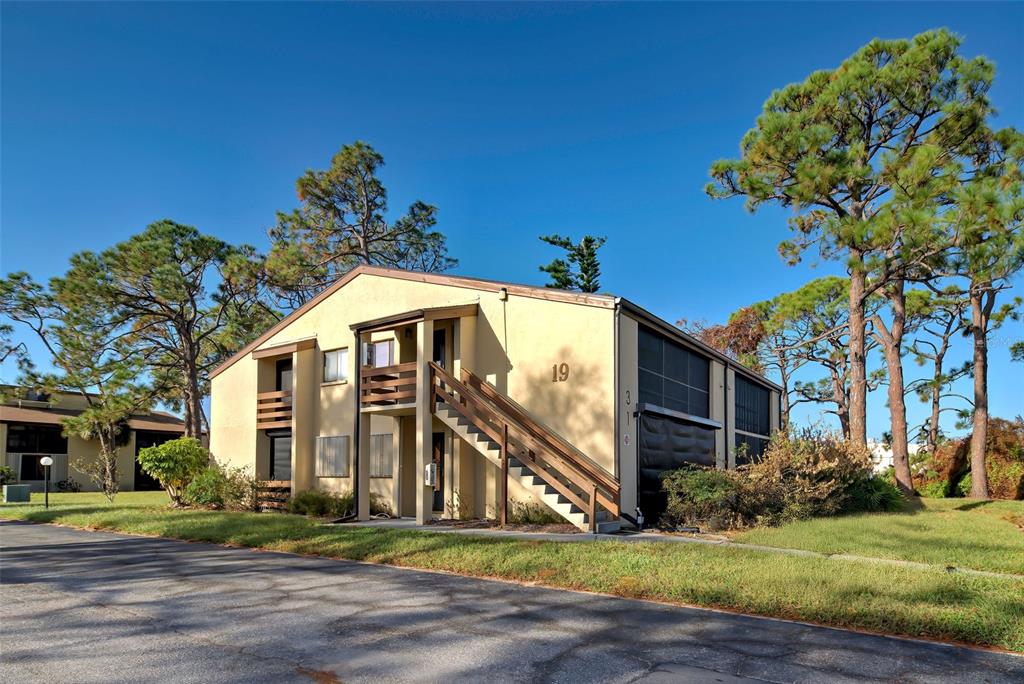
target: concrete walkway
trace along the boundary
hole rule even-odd
[[[876,636],[781,621],[374,565],[4,521],[0,525],[0,639],[4,682],[136,682],[399,681],[838,682],[869,681],[1024,682],[1024,658],[958,647]]]

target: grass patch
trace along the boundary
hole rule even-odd
[[[993,646],[1024,652],[1024,578],[988,578],[928,569],[905,568],[781,555],[767,552],[689,544],[606,542],[598,543],[567,543],[495,538],[401,530],[324,526],[300,516],[168,509],[150,493],[120,496],[113,506],[84,494],[52,502],[47,512],[39,505],[0,505],[0,517],[246,546],[537,583],[552,587],[599,591],[629,597],[706,606],[883,632]]]
[[[933,564],[1024,575],[1024,501],[984,501],[962,499],[921,499],[920,504],[905,512],[865,514],[806,520],[772,528],[758,528],[730,535],[737,541],[775,547],[796,548],[828,553],[843,553],[873,557],[914,561]]]

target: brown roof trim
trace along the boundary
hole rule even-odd
[[[252,351],[252,358],[257,359],[279,356],[291,355],[292,353],[314,348],[316,345],[316,337],[312,337],[286,343],[263,349]]]
[[[425,320],[435,320],[468,316],[477,316],[480,306],[476,303],[471,304],[434,307],[420,309],[357,323],[350,326],[351,330],[369,333],[390,329],[397,326],[407,325]]]
[[[259,347],[262,343],[306,313],[359,275],[366,274],[409,281],[455,286],[497,293],[502,289],[513,295],[605,308],[614,308],[616,299],[610,296],[578,293],[541,287],[528,286],[459,276],[420,272],[366,265],[360,265],[340,278],[320,293],[277,323],[256,339],[210,372],[209,377],[214,378],[239,360]]]
[[[675,326],[628,300],[620,297],[619,301],[622,308],[626,313],[672,337],[686,345],[714,358],[726,366],[756,382],[764,385],[776,391],[782,392],[781,386],[744,366],[704,343]]]
[[[76,416],[82,413],[82,409],[50,408],[31,408],[2,405],[0,409],[0,422],[11,423],[26,423],[60,425],[64,418]],[[170,414],[162,412],[153,412],[149,414],[137,414],[130,417],[127,424],[131,429],[140,430],[184,433],[185,427],[182,420]]]

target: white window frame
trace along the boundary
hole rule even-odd
[[[322,356],[323,362],[322,384],[326,384],[343,383],[348,381],[349,369],[349,351],[348,347],[342,347],[336,349],[324,351]],[[335,377],[329,379],[328,374],[329,370],[333,370]],[[334,360],[330,360],[333,354]]]
[[[363,365],[367,367],[377,368],[389,366],[395,364],[395,342],[394,338],[380,340],[373,340],[363,343]],[[378,345],[384,345],[387,344],[389,360],[387,364],[378,363],[376,350]]]
[[[349,435],[326,435],[316,437],[316,477],[320,478],[329,477],[349,477],[350,469],[350,446],[351,440]]]

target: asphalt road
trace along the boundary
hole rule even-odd
[[[911,681],[1024,682],[1024,658],[950,646],[873,636],[781,621],[357,563],[3,521],[0,525],[0,680],[7,682],[203,682],[507,681],[780,682]]]

